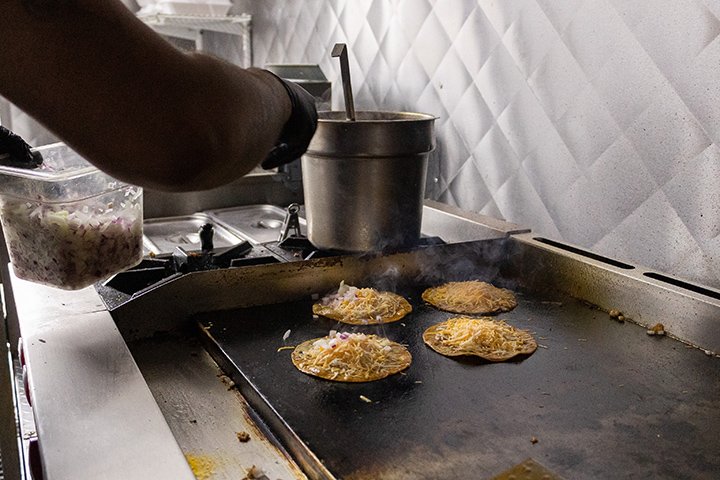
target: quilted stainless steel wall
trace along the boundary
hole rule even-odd
[[[318,63],[334,85],[334,109],[342,109],[338,66],[328,53],[335,41],[349,44],[356,105],[361,109],[398,109],[437,114],[438,148],[431,161],[429,194],[435,199],[532,227],[537,234],[571,242],[608,256],[653,268],[711,286],[720,287],[720,4],[717,0],[659,0],[652,2],[629,2],[625,0],[445,0],[236,0],[235,12],[253,13],[254,63],[260,66],[266,63]]]

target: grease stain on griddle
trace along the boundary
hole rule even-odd
[[[531,458],[529,458],[524,461],[493,477],[491,480],[563,480],[561,477],[552,472],[544,466]]]

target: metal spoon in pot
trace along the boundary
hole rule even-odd
[[[346,114],[347,120],[355,121],[355,112],[349,67],[347,49],[346,44],[342,43],[336,43],[332,49],[331,56],[340,58],[341,75],[345,104]]]

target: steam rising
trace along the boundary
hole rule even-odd
[[[517,287],[517,282],[508,280],[507,272],[503,272],[504,265],[508,264],[509,254],[505,239],[497,239],[463,243],[421,247],[415,250],[395,255],[380,255],[376,252],[367,254],[368,268],[363,280],[357,283],[356,287],[371,287],[381,291],[391,291],[407,297],[417,295],[416,300],[425,288],[452,281],[480,280],[513,290]],[[354,326],[338,323],[334,329],[345,331],[371,333],[386,337],[388,333],[384,324],[361,326]]]

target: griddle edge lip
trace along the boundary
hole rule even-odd
[[[242,396],[246,399],[250,406],[259,412],[254,412],[254,419],[261,429],[267,429],[266,436],[283,452],[289,453],[292,458],[312,480],[338,480],[323,464],[322,462],[300,438],[275,409],[268,400],[234,362],[213,337],[211,333],[199,322],[200,337],[208,352],[226,374],[230,375]],[[276,443],[275,436],[279,439],[280,443]]]
[[[720,290],[700,285],[665,274],[658,274],[655,270],[639,265],[629,264],[633,269],[620,268],[611,263],[568,250],[562,246],[583,250],[581,247],[563,242],[545,243],[537,239],[537,235],[530,233],[522,233],[509,236],[511,247],[537,252],[531,254],[534,260],[546,255],[558,262],[565,262],[565,266],[572,264],[573,276],[583,269],[592,273],[599,282],[594,286],[585,279],[578,283],[556,273],[548,282],[551,288],[575,298],[589,303],[606,312],[614,308],[619,309],[629,321],[649,329],[658,322],[663,324],[668,337],[703,351],[706,355],[720,357]],[[634,291],[634,297],[629,293]]]
[[[697,283],[687,279],[640,265],[630,263],[610,257],[603,256],[592,251],[567,242],[549,239],[527,232],[521,232],[509,235],[512,240],[571,259],[645,283],[655,288],[660,288],[720,307],[720,289]]]

